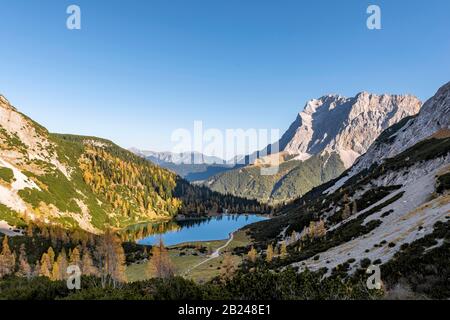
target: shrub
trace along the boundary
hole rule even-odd
[[[360,266],[365,269],[369,267],[371,264],[371,260],[367,258],[365,258],[360,261]]]

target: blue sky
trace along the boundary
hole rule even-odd
[[[0,53],[0,92],[22,111],[54,132],[94,135],[111,139],[122,146],[158,150],[171,149],[171,133],[178,128],[192,129],[194,120],[203,120],[205,128],[277,128],[284,131],[309,99],[332,93],[352,96],[364,90],[376,93],[411,93],[425,99],[433,95],[439,86],[450,80],[450,0],[412,1],[374,1],[355,0],[331,1],[195,0],[135,0],[129,1],[103,0],[45,0],[41,1],[1,0],[0,38],[2,42]],[[80,5],[82,13],[82,30],[72,32],[66,28],[66,7],[71,4]],[[369,4],[378,4],[382,11],[382,30],[371,31],[366,28],[366,10]]]

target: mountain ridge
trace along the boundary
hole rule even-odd
[[[354,97],[348,98],[338,95],[327,95],[317,99],[309,100],[305,105],[304,110],[300,112],[278,142],[248,156],[249,166],[221,173],[208,179],[205,184],[213,190],[220,192],[226,192],[237,196],[253,198],[263,201],[277,202],[288,201],[302,195],[310,189],[338,176],[352,165],[356,159],[366,152],[370,145],[382,131],[406,117],[417,114],[421,106],[420,100],[411,95],[377,95],[366,92],[361,92]],[[298,161],[298,171],[302,171],[314,161],[320,161],[320,165],[315,172],[311,172],[306,176],[296,178],[304,180],[304,184],[299,183],[289,192],[275,192],[268,190],[278,187],[283,188],[283,181],[295,180],[289,177],[289,171],[273,183],[269,182],[272,178],[253,172],[251,168],[257,165],[270,165],[271,161],[267,161],[278,150],[281,157],[281,166],[290,161]],[[245,191],[253,185],[267,185],[268,189],[258,193]],[[334,168],[326,168],[328,159],[333,159]],[[319,170],[324,170],[332,174],[322,175]]]
[[[447,83],[431,98],[427,101],[418,115],[412,116],[388,128],[376,139],[362,158],[372,159],[370,150],[378,149],[377,158],[361,167],[358,161],[339,177],[314,189],[282,208],[274,219],[249,225],[247,229],[256,241],[255,247],[263,249],[269,244],[286,245],[288,255],[272,264],[271,269],[280,270],[290,267],[299,272],[306,270],[322,272],[326,277],[337,276],[344,278],[357,274],[363,274],[370,265],[380,266],[384,289],[391,290],[400,285],[403,290],[434,296],[448,296],[450,221],[450,98],[450,87]]]
[[[413,145],[419,141],[431,136],[441,130],[450,130],[450,82],[439,88],[435,95],[426,101],[420,111],[417,115],[405,118],[396,125],[391,127],[382,134],[374,142],[364,155],[358,159],[350,171],[341,180],[338,184],[343,183],[351,177],[368,168],[375,163],[381,163],[383,159],[395,156]],[[437,113],[435,108],[442,111]]]
[[[189,181],[194,183],[198,183],[204,181],[212,176],[232,169],[235,165],[217,157],[212,156],[208,156],[198,152],[191,152],[179,153],[165,152],[143,151],[136,148],[130,148],[129,150],[151,162],[174,172]]]

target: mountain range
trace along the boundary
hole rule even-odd
[[[135,154],[148,160],[155,164],[170,170],[174,172],[190,182],[202,182],[210,177],[220,173],[235,168],[234,160],[228,161],[212,156],[208,156],[198,152],[175,153],[171,152],[163,152],[147,151],[134,148],[128,149]]]
[[[5,97],[0,95],[0,232],[13,235],[33,223],[37,226],[54,226],[70,230],[83,230],[100,235],[109,227],[122,228],[142,222],[167,221],[181,214],[195,217],[222,212],[267,212],[272,208],[272,218],[248,225],[241,231],[251,240],[237,242],[232,254],[255,253],[254,264],[247,260],[240,265],[245,274],[257,276],[261,265],[267,280],[272,275],[294,270],[308,278],[315,271],[324,279],[333,276],[344,281],[365,278],[368,267],[380,267],[383,291],[392,296],[448,298],[450,239],[450,82],[443,86],[421,107],[420,101],[412,96],[380,96],[362,93],[353,98],[330,96],[310,101],[279,142],[280,151],[259,159],[247,166],[219,174],[219,178],[229,173],[237,173],[241,176],[252,175],[252,187],[242,190],[262,190],[281,181],[255,179],[261,168],[270,167],[275,158],[282,161],[279,172],[285,175],[281,184],[291,200],[285,205],[270,208],[252,200],[213,191],[204,186],[193,185],[175,173],[143,158],[153,156],[156,161],[175,160],[175,155],[135,154],[101,138],[51,133],[11,105]],[[309,180],[309,185],[300,192],[297,186]],[[318,171],[322,180],[328,182],[311,181]],[[29,245],[35,247],[35,238],[30,237]],[[268,146],[266,151],[274,151],[273,146]]]
[[[268,243],[287,243],[288,257],[275,263],[274,269],[282,269],[289,266],[299,270],[321,271],[328,275],[338,275],[342,277],[364,273],[369,265],[380,265],[384,288],[400,294],[404,298],[411,292],[427,296],[442,297],[448,296],[450,235],[450,83],[446,83],[423,106],[418,114],[407,117],[383,131],[368,148],[367,152],[358,158],[355,163],[337,178],[315,188],[283,208],[275,219],[250,225],[248,230],[261,248],[265,248]]]
[[[339,176],[342,172],[352,166],[356,159],[366,152],[369,147],[382,131],[407,117],[415,115],[420,110],[421,104],[420,100],[410,95],[379,95],[362,92],[349,99],[338,95],[330,95],[308,101],[303,109],[277,143],[266,147],[265,149],[248,156],[246,160],[253,159],[248,166],[235,168],[211,177],[205,182],[206,186],[221,193],[256,199],[266,202],[276,202],[292,200],[304,194],[312,188]],[[260,168],[273,165],[274,160],[279,163],[279,170],[273,175],[262,175]],[[269,156],[259,157],[260,153]]]

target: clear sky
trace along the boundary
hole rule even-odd
[[[411,0],[368,1],[362,0],[323,1],[279,0],[134,0],[128,1],[102,0],[1,0],[0,39],[0,92],[22,111],[54,132],[94,135],[110,139],[124,147],[136,147],[161,151],[171,149],[171,133],[178,128],[192,129],[194,120],[202,120],[206,128],[278,128],[283,132],[302,109],[307,100],[331,93],[352,96],[363,90],[378,93],[412,93],[423,99],[430,97],[443,84],[450,81],[450,0],[415,1]],[[66,7],[71,4],[79,4],[82,14],[82,30],[66,29]],[[382,30],[368,30],[366,26],[368,4],[378,4],[382,11]]]

